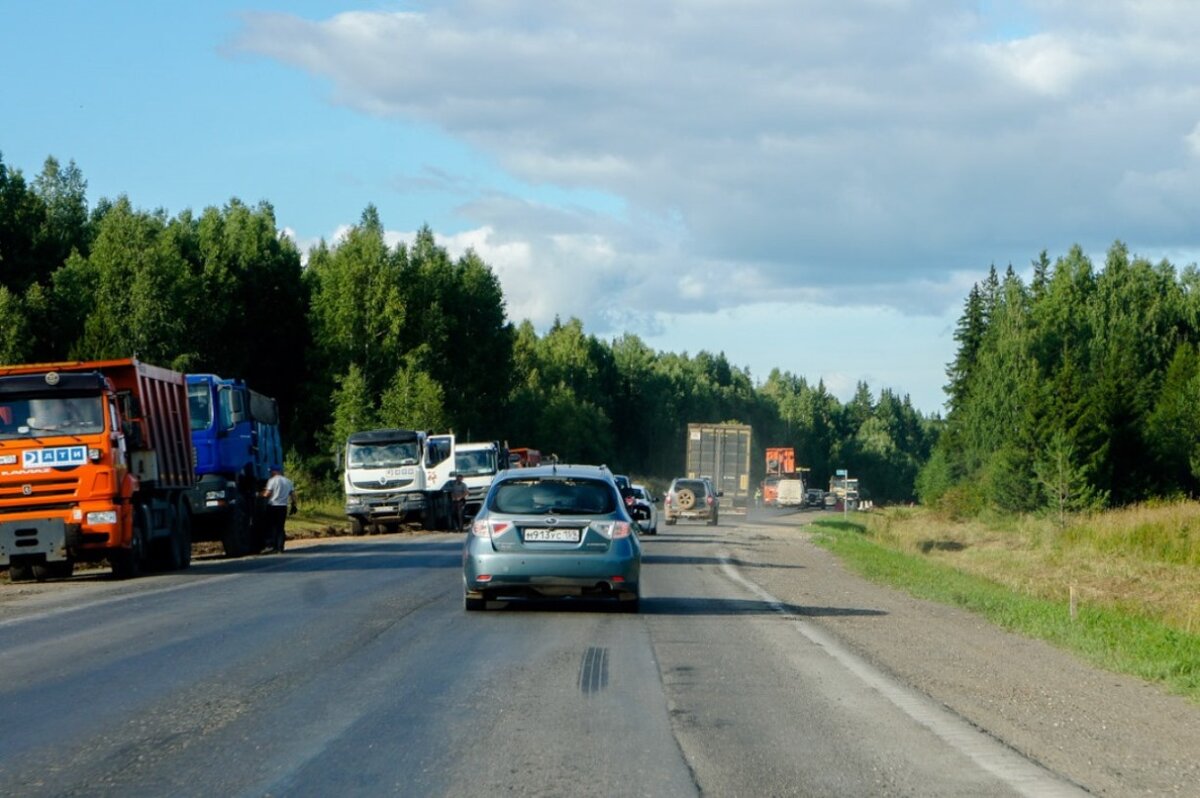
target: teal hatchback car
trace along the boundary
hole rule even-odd
[[[639,611],[641,545],[611,473],[603,466],[550,465],[524,469],[510,469],[496,477],[465,541],[463,555],[464,607],[469,611],[486,609],[488,601],[527,598],[593,598],[613,600],[615,608],[628,612]]]

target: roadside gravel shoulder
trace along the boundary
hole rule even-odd
[[[966,611],[916,599],[902,592],[869,582],[843,568],[833,555],[812,543],[802,518],[741,521],[737,528],[730,526],[726,544],[742,573],[811,622],[829,630],[871,663],[924,693],[1028,757],[1099,795],[1200,795],[1200,706],[1134,678],[1102,671],[1049,644],[1011,634]]]

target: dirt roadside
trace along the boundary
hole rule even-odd
[[[747,566],[738,570],[811,622],[831,631],[868,661],[936,700],[1021,753],[1099,795],[1200,795],[1200,706],[1134,678],[1102,671],[1048,644],[1012,635],[965,611],[915,599],[902,592],[870,583],[844,569],[834,556],[813,544],[802,520],[739,520],[726,541],[730,553]],[[849,608],[882,612],[878,615],[825,611]]]

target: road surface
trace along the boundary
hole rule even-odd
[[[774,544],[781,552],[813,549],[787,520],[752,521],[722,515],[722,526],[662,525],[658,537],[644,537],[642,613],[610,613],[603,604],[537,603],[468,614],[462,610],[460,536],[447,534],[330,539],[274,557],[199,560],[187,571],[116,583],[103,575],[82,575],[54,585],[0,585],[0,793],[18,795],[242,795],[785,796],[796,795],[1043,796],[1084,794],[1079,776],[1057,774],[875,665],[820,622],[840,619],[885,628],[889,609],[846,600],[836,589],[794,604],[779,595],[794,585],[826,583],[838,566],[827,558],[751,557],[756,545]]]

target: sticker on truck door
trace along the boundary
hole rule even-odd
[[[69,447],[55,447],[22,451],[22,468],[68,467],[81,465],[87,463],[87,446],[71,446]]]

